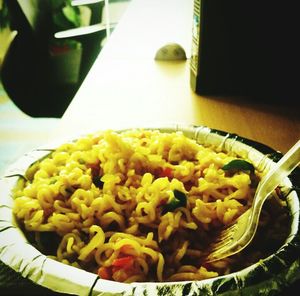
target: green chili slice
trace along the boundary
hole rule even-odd
[[[186,194],[180,191],[175,189],[173,192],[174,194],[174,198],[172,198],[165,206],[164,204],[163,212],[172,212],[176,209],[180,207],[185,207],[187,203],[187,198]]]
[[[253,174],[255,170],[254,166],[250,163],[244,160],[240,159],[234,159],[222,167],[223,170],[232,172],[239,171],[249,171]]]

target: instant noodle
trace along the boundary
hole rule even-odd
[[[223,275],[250,265],[275,251],[287,236],[287,230],[282,227],[284,221],[288,221],[288,212],[279,189],[267,203],[262,213],[261,225],[254,241],[243,253],[215,262],[207,263],[202,262],[202,255],[213,236],[221,228],[233,222],[251,206],[253,196],[262,173],[255,168],[248,159],[243,159],[232,152],[225,152],[219,147],[201,145],[181,132],[166,133],[156,130],[137,129],[122,132],[106,131],[88,135],[70,143],[63,144],[46,157],[30,166],[14,193],[15,197],[13,211],[33,244],[43,253],[56,260],[97,274],[102,278],[121,282],[172,281],[200,280]],[[268,237],[268,244],[260,242],[261,236]],[[275,216],[277,223],[271,223]]]

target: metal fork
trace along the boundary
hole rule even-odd
[[[286,177],[300,164],[300,139],[298,142],[281,158],[261,180],[258,186],[254,197],[252,206],[244,213],[231,225],[221,231],[216,239],[210,245],[203,259],[204,262],[210,262],[222,259],[235,254],[239,252],[249,244],[253,238],[256,232],[262,207],[265,200],[282,181]]]

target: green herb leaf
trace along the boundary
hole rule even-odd
[[[255,170],[254,166],[250,163],[244,160],[240,159],[236,159],[231,161],[222,167],[223,170],[228,171],[249,171],[253,174]]]
[[[174,198],[165,205],[163,209],[163,212],[172,212],[176,209],[180,207],[185,207],[187,203],[187,199],[186,194],[180,191],[175,189],[173,192],[174,194]]]

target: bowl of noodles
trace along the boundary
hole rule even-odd
[[[264,145],[222,131],[218,131],[202,126],[175,126],[101,131],[82,136],[50,148],[39,148],[27,154],[9,168],[1,182],[1,260],[23,276],[37,284],[55,291],[79,295],[195,295],[203,293],[209,295],[221,295],[240,291],[255,294],[260,291],[269,294],[281,291],[299,278],[300,247],[299,240],[299,196],[295,190],[298,171],[284,181],[265,202],[257,232],[251,244],[238,254],[214,262],[204,262],[203,257],[216,232],[231,224],[251,206],[258,182],[279,158],[281,154]]]

